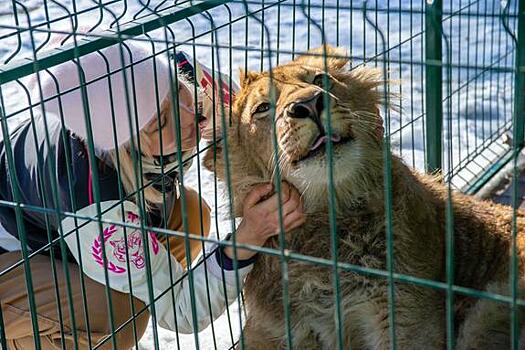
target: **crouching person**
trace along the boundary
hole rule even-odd
[[[41,73],[40,83],[35,85],[34,103],[43,98],[44,112],[21,124],[0,142],[0,201],[23,204],[23,208],[17,213],[14,206],[0,205],[0,297],[5,335],[9,349],[32,349],[38,341],[42,349],[100,348],[130,349],[142,336],[152,313],[161,327],[184,333],[198,332],[220,315],[237,297],[244,279],[256,258],[253,251],[239,249],[235,265],[232,248],[209,244],[203,253],[201,240],[187,240],[188,234],[208,236],[210,224],[210,209],[197,193],[180,185],[180,179],[191,163],[199,134],[208,131],[210,115],[201,111],[211,111],[211,73],[202,66],[194,67],[186,54],[176,55],[177,75],[173,64],[159,55],[155,56],[150,46],[128,43],[122,46],[110,47],[80,58],[78,63],[68,62]],[[261,246],[278,231],[278,207],[287,203],[284,217],[303,211],[297,191],[284,184],[280,203],[270,184],[262,184],[252,190],[245,200],[243,219],[236,233],[236,242]],[[21,248],[27,248],[31,256],[28,271],[22,263]],[[33,288],[28,291],[26,274],[30,274]],[[29,296],[34,298],[36,310],[29,309]],[[86,84],[80,89],[79,68]],[[165,233],[170,235],[157,233],[154,228],[163,228]],[[188,257],[192,260],[190,271],[186,267]],[[39,330],[35,338],[35,324]]]

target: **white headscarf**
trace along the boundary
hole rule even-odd
[[[62,109],[65,126],[84,140],[88,138],[85,120],[86,116],[85,109],[88,111],[95,148],[99,151],[105,151],[117,148],[125,143],[150,121],[154,118],[162,102],[170,92],[170,70],[166,53],[156,54],[150,44],[130,41],[120,45],[115,45],[81,57],[76,62],[70,61],[51,68],[47,72],[41,73],[42,98],[45,102],[44,109],[59,116]],[[86,85],[86,104],[83,103],[82,92],[79,76],[79,68],[83,74]],[[32,95],[34,103],[40,100],[38,84],[35,84]],[[133,124],[130,129],[130,116]]]

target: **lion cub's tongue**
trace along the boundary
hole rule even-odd
[[[328,136],[324,135],[320,137],[319,137],[311,148],[310,150],[313,151],[320,147],[323,144],[327,142],[328,138]],[[335,134],[333,134],[331,138],[332,140],[332,142],[336,143],[340,141],[341,139],[339,135]]]

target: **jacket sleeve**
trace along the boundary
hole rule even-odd
[[[148,305],[154,305],[156,321],[161,327],[184,333],[198,332],[208,326],[211,322],[222,314],[226,307],[236,299],[243,284],[244,278],[251,269],[251,265],[234,270],[222,269],[214,253],[216,246],[210,246],[197,262],[192,263],[191,271],[186,271],[164,247],[151,232],[144,233],[140,228],[140,219],[136,205],[130,202],[107,201],[100,204],[100,217],[94,204],[79,210],[74,217],[68,217],[62,221],[66,243],[85,274],[100,283],[106,284],[106,270],[110,288],[126,293],[131,293]],[[240,284],[239,290],[236,283],[237,272]],[[148,272],[152,274],[148,280]],[[193,315],[195,309],[195,321]]]

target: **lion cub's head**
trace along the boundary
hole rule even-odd
[[[230,182],[237,197],[236,201],[243,198],[247,189],[255,183],[272,180],[278,163],[282,178],[296,186],[305,197],[322,195],[328,187],[328,165],[332,164],[334,183],[339,194],[355,193],[368,184],[381,164],[382,121],[379,115],[380,94],[376,89],[381,83],[379,71],[363,67],[348,71],[344,50],[326,46],[326,71],[323,57],[324,47],[315,49],[291,62],[277,67],[271,72],[241,74],[241,90],[235,98],[232,122],[227,133]],[[224,154],[217,155],[217,163],[213,167],[212,160],[213,152],[209,151],[205,163],[210,168],[215,168],[220,179],[226,180]],[[332,155],[331,162],[327,152],[331,139]]]

